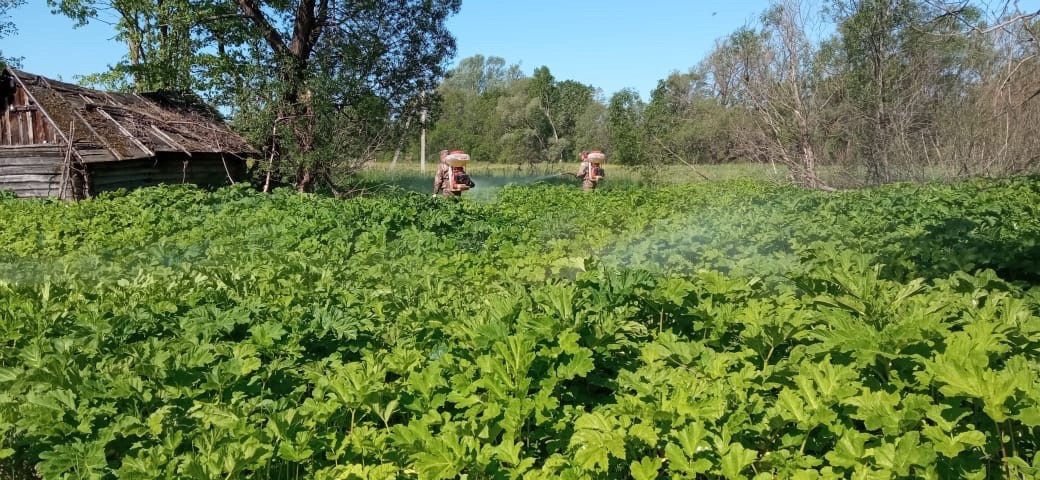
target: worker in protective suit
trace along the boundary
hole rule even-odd
[[[440,162],[434,177],[434,198],[439,194],[447,198],[457,198],[461,196],[462,192],[476,185],[465,171],[464,166],[469,161],[469,156],[460,150],[450,151],[440,150]]]
[[[599,164],[605,160],[605,155],[601,152],[597,150],[590,151],[581,151],[581,163],[578,171],[576,175],[582,182],[583,191],[590,191],[595,189],[599,181],[603,179],[605,175],[605,171]]]

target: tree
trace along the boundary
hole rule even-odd
[[[536,68],[533,76],[513,83],[497,100],[494,121],[488,123],[502,126],[498,142],[504,159],[510,159],[518,164],[551,161],[561,162],[575,153],[578,121],[594,101],[592,88],[570,80],[557,82],[547,67]]]
[[[233,16],[235,7],[227,2],[216,0],[47,0],[48,5],[54,8],[54,12],[69,16],[81,26],[93,21],[109,22],[109,16],[115,14],[116,39],[126,43],[127,53],[125,58],[105,72],[94,72],[83,76],[81,82],[109,89],[141,92],[162,90],[185,91],[197,91],[202,84],[196,72],[201,66],[214,63],[214,54],[206,49],[212,46],[211,28],[213,20]]]
[[[485,57],[479,54],[461,60],[455,68],[448,72],[440,87],[441,89],[458,90],[480,95],[509,88],[511,84],[525,77],[517,64],[507,65],[505,59],[495,56]]]
[[[817,112],[826,105],[826,98],[813,91],[814,80],[813,76],[815,50],[806,37],[804,12],[800,0],[785,0],[768,11],[763,18],[763,25],[768,37],[775,40],[768,48],[772,49],[773,64],[762,71],[761,76],[774,81],[772,88],[748,81],[749,96],[755,104],[757,115],[773,134],[773,140],[777,143],[779,156],[790,169],[796,182],[812,188],[827,188],[820,179],[817,169],[818,163],[816,143],[819,124]]]
[[[991,24],[980,22],[980,9],[963,1],[939,0],[924,0],[925,3],[938,13],[936,20],[948,17],[954,17],[973,33],[986,34],[999,30],[1011,30],[1018,26],[1030,30],[1034,20],[1040,17],[1040,9],[1026,11],[1022,11],[1018,0],[1004,0],[988,6],[987,10],[997,13]]]
[[[1040,32],[1040,22],[1013,20],[1022,16],[1021,12],[1013,11],[991,20],[998,28],[985,27],[982,22],[975,22],[965,36],[956,40],[966,41],[966,54],[960,64],[970,75],[958,83],[964,86],[956,92],[960,101],[944,103],[939,118],[957,120],[936,122],[936,141],[920,151],[929,161],[929,165],[938,166],[943,173],[956,177],[984,175],[1003,176],[1035,172],[1040,162],[1040,51],[1034,40]]]
[[[129,58],[109,72],[90,79],[142,89],[198,89],[232,115],[236,125],[263,147],[267,157],[265,190],[277,179],[292,182],[299,191],[311,190],[317,181],[332,186],[336,172],[351,170],[402,134],[415,112],[429,107],[434,100],[425,95],[444,73],[444,62],[454,51],[454,40],[443,25],[448,16],[458,11],[461,0],[391,0],[376,2],[338,2],[327,0],[133,0],[48,0],[58,11],[84,23],[98,18],[100,8],[113,8],[118,15],[117,33],[128,44]]]
[[[964,58],[963,26],[952,17],[944,17],[925,3],[911,0],[833,0],[829,10],[836,22],[839,36],[831,47],[836,50],[834,69],[843,84],[844,96],[851,112],[842,123],[848,126],[847,138],[866,168],[868,183],[875,184],[907,179],[917,165],[920,152],[914,146],[935,143],[937,110],[945,98],[960,96],[964,75],[950,73],[959,71]]]
[[[597,129],[596,125],[582,126],[582,119],[586,117],[595,118],[596,112],[602,112],[602,106],[596,99],[596,89],[589,85],[585,85],[572,80],[566,80],[556,83],[557,97],[557,105],[555,110],[556,124],[562,136],[568,140],[565,144],[560,145],[560,160],[577,157],[577,151],[583,149],[602,148],[598,145],[606,145],[605,141],[596,139]]]
[[[588,148],[605,148],[607,144],[605,109],[596,89],[572,80],[557,81],[546,66],[536,69],[532,77],[523,76],[518,65],[506,63],[502,58],[477,55],[462,60],[448,74],[437,90],[443,100],[441,113],[433,128],[432,139],[435,144],[463,147],[481,161],[514,163],[518,165],[577,158],[577,145],[584,145]]]
[[[737,133],[746,149],[785,166],[796,183],[812,188],[830,188],[821,180],[818,170],[819,161],[817,144],[821,133],[820,111],[827,107],[828,97],[817,88],[820,82],[816,70],[816,50],[805,34],[805,13],[799,0],[787,0],[773,5],[762,17],[760,30],[743,28],[718,45],[710,57],[717,88],[725,104],[740,105],[747,110],[757,129]]]
[[[643,126],[642,121],[645,105],[640,98],[638,93],[631,89],[626,88],[617,92],[610,98],[608,109],[608,129],[610,137],[612,158],[619,163],[632,165],[641,164],[644,160]]]
[[[531,95],[536,89],[531,86],[533,79],[526,78],[516,83],[498,99],[494,112],[496,118],[500,120],[502,129],[498,144],[503,157],[514,161],[518,166],[525,163],[531,164],[545,161],[550,139],[546,135],[545,120],[539,99]]]
[[[270,128],[264,142],[272,159],[268,172],[291,178],[299,191],[309,190],[318,179],[329,183],[333,171],[354,168],[373,157],[374,152],[402,133],[398,129],[409,112],[426,107],[422,101],[414,101],[423,92],[430,91],[444,73],[444,62],[454,51],[454,40],[443,25],[448,16],[459,11],[460,0],[395,0],[376,2],[331,2],[327,0],[302,0],[292,5],[279,1],[235,0],[240,12],[251,24],[256,35],[237,46],[269,61],[265,77],[275,79],[267,87],[265,98],[256,99],[254,131]],[[294,159],[290,165],[280,161],[285,158]]]
[[[541,146],[540,153],[544,160],[558,159],[562,162],[562,151],[565,147],[561,142],[560,133],[554,118],[559,101],[559,92],[556,87],[556,82],[546,65],[536,69],[530,82],[528,95],[534,99],[533,105],[537,112],[530,123]]]
[[[605,101],[601,98],[601,92],[597,89],[594,93],[592,99],[585,108],[580,111],[575,119],[575,142],[576,150],[598,149],[602,150],[609,147],[611,143],[608,125],[608,110]],[[574,158],[573,153],[568,158]]]
[[[936,141],[921,151],[921,156],[926,157],[929,165],[941,167],[940,171],[952,176],[1013,175],[1034,171],[1040,166],[1040,93],[1040,46],[1036,40],[1040,35],[1040,9],[1023,11],[1017,1],[1007,0],[988,5],[985,10],[950,0],[925,0],[935,18],[926,19],[933,23],[953,20],[961,27],[948,41],[961,52],[956,62],[958,88],[954,93],[960,101],[948,102],[941,106],[940,118],[957,120],[937,122]]]
[[[648,155],[669,163],[677,162],[689,165],[706,162],[716,163],[728,158],[732,153],[724,120],[727,114],[720,98],[713,95],[705,72],[692,70],[685,73],[673,72],[665,79],[660,81],[653,91],[645,113]]]
[[[15,24],[8,19],[10,10],[24,4],[26,0],[0,0],[0,38],[17,33],[17,28]],[[7,63],[17,66],[20,63],[18,58],[5,58],[1,49],[0,51],[0,65]]]
[[[571,80],[559,82],[554,78],[547,67],[543,66],[535,70],[529,86],[528,94],[534,99],[537,110],[536,117],[530,122],[542,145],[541,155],[545,160],[562,162],[565,157],[572,157],[575,152],[575,128],[578,116],[592,103],[594,90],[590,87]]]
[[[461,60],[455,68],[448,72],[445,79],[436,89],[442,101],[440,111],[432,128],[430,139],[435,149],[450,148],[464,148],[473,158],[483,162],[507,161],[514,158],[503,148],[502,141],[505,131],[505,120],[498,110],[500,101],[514,92],[525,88],[518,85],[526,80],[517,64],[508,65],[501,57],[487,57],[476,55]]]

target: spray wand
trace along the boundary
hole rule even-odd
[[[564,172],[559,172],[539,177],[531,181],[537,182],[559,177],[576,177],[576,175],[572,173]]]

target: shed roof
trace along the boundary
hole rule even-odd
[[[8,67],[9,74],[26,89],[53,122],[64,138],[70,139],[75,148],[102,148],[108,150],[117,161],[152,157],[161,152],[206,153],[228,153],[242,156],[257,153],[243,138],[220,121],[215,111],[207,106],[196,95],[170,92],[140,93],[125,93],[100,91],[35,75]]]

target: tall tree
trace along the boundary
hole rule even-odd
[[[275,180],[291,182],[300,191],[312,189],[317,181],[330,185],[336,172],[352,168],[373,157],[375,151],[396,139],[416,110],[426,109],[433,100],[422,92],[430,91],[444,73],[444,62],[454,51],[454,41],[443,22],[459,9],[461,0],[390,0],[375,2],[343,2],[321,0],[47,0],[58,11],[83,23],[98,19],[99,12],[107,8],[116,11],[118,37],[128,43],[129,57],[111,72],[88,79],[138,89],[199,89],[233,116],[235,123],[264,148],[268,157],[265,189]]]
[[[608,109],[608,128],[611,144],[612,158],[619,163],[633,165],[643,163],[645,147],[643,132],[643,117],[645,106],[638,93],[631,89],[626,88],[615,93],[610,99]]]
[[[647,143],[648,154],[668,163],[683,163],[689,165],[705,162],[714,163],[731,156],[725,122],[726,113],[720,97],[715,96],[704,72],[692,70],[685,73],[674,72],[665,79],[658,82],[657,87],[652,91],[645,115],[648,136]]]
[[[500,57],[487,57],[478,55],[462,59],[457,66],[448,72],[446,78],[437,88],[437,92],[443,100],[440,111],[430,135],[430,142],[434,150],[449,148],[464,148],[473,158],[483,162],[509,161],[513,159],[501,145],[505,129],[504,117],[497,112],[500,101],[518,88],[517,84],[526,80],[517,64],[508,64]]]
[[[534,70],[534,75],[513,88],[500,100],[498,110],[503,119],[506,131],[502,137],[503,146],[525,162],[555,161],[560,162],[567,158],[573,158],[579,133],[576,128],[581,117],[594,104],[594,90],[590,87],[571,80],[558,82],[546,66]]]
[[[930,24],[954,20],[962,30],[956,35],[948,35],[940,52],[952,49],[956,55],[955,66],[940,77],[944,96],[958,100],[942,102],[935,128],[935,140],[919,150],[919,156],[925,158],[929,167],[953,176],[998,175],[1013,175],[1033,171],[1040,167],[1040,103],[1040,45],[1036,40],[1040,35],[1040,8],[1032,7],[1025,11],[1017,0],[1005,0],[988,4],[985,9],[961,1],[947,0],[923,0],[931,8],[933,18],[926,19]],[[955,117],[957,121],[941,121]]]
[[[564,158],[571,157],[575,150],[575,128],[578,116],[589,106],[593,99],[594,89],[573,80],[557,81],[546,66],[536,68],[529,84],[528,94],[533,100],[532,104],[536,109],[530,122],[543,146],[541,154],[544,160],[562,162]]]
[[[493,91],[506,89],[514,82],[524,77],[518,64],[507,65],[505,59],[494,56],[486,57],[478,54],[461,60],[456,67],[449,72],[439,88],[444,89],[457,90],[482,95]]]
[[[963,38],[954,38],[955,44],[963,43],[961,60],[957,62],[958,68],[944,78],[948,83],[950,75],[956,74],[958,88],[954,94],[958,101],[948,101],[941,104],[940,119],[954,118],[958,120],[936,122],[936,140],[920,150],[920,155],[927,158],[929,165],[939,166],[941,171],[951,176],[1012,175],[1035,171],[1040,167],[1040,48],[1035,40],[1040,32],[1040,22],[1033,13],[1010,10],[996,17],[978,19],[956,10],[962,24],[971,26]],[[946,5],[941,11],[952,11],[953,5]]]
[[[526,78],[516,83],[503,95],[499,98],[495,110],[496,117],[502,120],[502,134],[498,141],[503,155],[519,165],[525,163],[531,164],[546,161],[550,139],[546,134],[547,130],[544,116],[539,99],[531,95],[537,88],[532,86],[533,78]]]
[[[546,66],[536,69],[532,77],[523,76],[517,64],[508,64],[502,58],[478,55],[461,60],[437,90],[443,99],[442,110],[431,135],[434,144],[464,147],[482,161],[523,164],[576,158],[577,144],[589,148],[605,148],[608,144],[605,126],[605,109],[596,89],[572,80],[557,81]]]
[[[127,56],[107,71],[82,75],[82,82],[116,90],[141,91],[169,90],[184,91],[198,90],[199,84],[195,69],[212,61],[213,54],[206,49],[212,44],[208,26],[214,19],[231,16],[235,7],[221,0],[46,0],[56,13],[61,13],[75,20],[81,26],[93,21],[110,22],[114,14],[116,38],[126,44]]]
[[[555,109],[556,125],[562,136],[568,140],[565,144],[560,145],[559,157],[561,161],[568,158],[576,158],[576,151],[583,149],[602,149],[605,144],[591,139],[594,132],[585,132],[579,127],[582,117],[588,115],[589,110],[599,111],[601,106],[596,100],[596,89],[589,85],[585,85],[573,80],[565,80],[556,83],[557,97],[557,105]]]
[[[814,81],[815,49],[808,40],[805,31],[805,13],[799,0],[785,0],[770,9],[763,17],[763,25],[772,59],[769,65],[761,70],[757,82],[747,81],[749,96],[756,108],[757,116],[767,126],[778,147],[776,151],[789,167],[796,182],[812,188],[825,187],[818,174],[817,137],[819,130],[819,119],[818,112],[826,103],[826,97],[813,90]],[[773,83],[770,87],[762,84],[764,79]]]
[[[785,0],[770,7],[763,15],[759,29],[747,27],[736,32],[719,44],[710,57],[707,67],[712,70],[723,103],[745,108],[750,118],[754,120],[756,128],[734,133],[747,150],[785,166],[796,183],[812,188],[830,188],[820,179],[818,147],[822,129],[820,111],[827,107],[828,97],[816,87],[820,84],[816,67],[816,49],[806,36],[806,13],[800,0]]]
[[[557,126],[555,117],[560,95],[556,85],[556,81],[547,66],[536,68],[529,84],[528,94],[535,100],[532,105],[536,108],[537,112],[531,122],[542,148],[541,153],[545,160],[562,160],[562,151],[565,147],[561,142],[560,130]]]
[[[0,39],[17,32],[16,24],[9,19],[9,12],[15,8],[24,4],[26,0],[0,0]],[[16,58],[5,58],[1,49],[0,51],[0,65],[10,63],[17,66],[20,61]]]
[[[848,137],[866,168],[869,182],[875,184],[904,179],[916,162],[919,152],[914,151],[914,144],[933,144],[935,108],[962,77],[949,75],[962,61],[964,26],[952,17],[945,17],[927,3],[911,0],[833,0],[829,9],[838,27],[836,64],[834,68],[842,80],[851,116],[844,121],[851,129]]]
[[[420,92],[430,91],[444,73],[444,62],[454,51],[454,40],[445,27],[445,20],[459,9],[461,0],[392,0],[377,2],[332,2],[328,0],[302,0],[291,5],[281,1],[236,0],[240,12],[252,25],[262,43],[244,42],[241,48],[252,48],[270,60],[269,76],[276,79],[267,93],[274,101],[260,109],[259,125],[271,127],[265,143],[274,159],[269,168],[271,172],[292,178],[298,190],[309,190],[316,180],[328,180],[334,170],[353,167],[373,157],[374,152],[397,135],[395,119],[401,119],[409,109],[424,108],[423,102],[413,101]],[[296,160],[291,166],[278,160],[287,152]]]
[[[609,148],[611,143],[608,125],[608,111],[605,100],[601,98],[602,94],[600,90],[595,89],[591,101],[575,117],[574,135],[576,150],[585,150],[596,149],[603,150]],[[567,158],[576,158],[575,153],[571,152]]]

